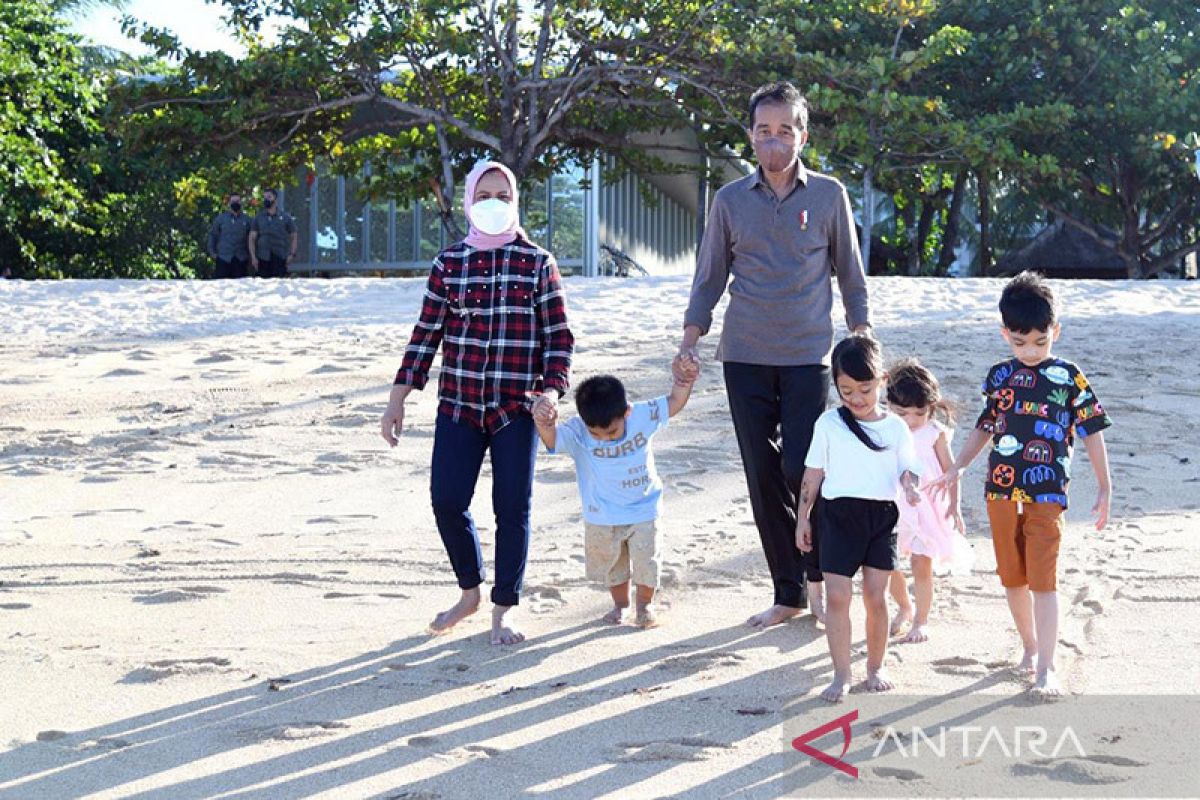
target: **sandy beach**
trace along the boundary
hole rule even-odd
[[[809,615],[760,633],[741,624],[771,599],[769,578],[750,512],[718,363],[711,361],[720,324],[701,343],[706,368],[686,410],[654,441],[666,492],[663,626],[649,631],[599,624],[609,599],[583,578],[582,525],[571,460],[540,453],[534,493],[533,540],[519,620],[530,640],[511,649],[488,645],[486,612],[435,638],[425,626],[458,596],[427,500],[436,392],[414,394],[401,444],[391,451],[380,437],[378,419],[419,307],[422,279],[209,282],[0,281],[0,798],[252,798],[757,797],[928,793],[927,775],[874,767],[845,780],[790,747],[789,724],[805,730],[837,717],[815,696],[831,675],[824,634]],[[1054,352],[1081,365],[1116,423],[1107,436],[1114,480],[1113,523],[1098,534],[1089,520],[1096,484],[1083,449],[1078,447],[1060,573],[1059,673],[1074,696],[1200,694],[1200,387],[1192,344],[1200,327],[1200,286],[1193,282],[1057,282],[1064,333]],[[964,512],[976,559],[973,575],[937,580],[931,642],[891,647],[888,665],[904,696],[1021,698],[1027,684],[1010,669],[1020,651],[995,568],[982,503],[983,459],[964,478]],[[1003,281],[871,278],[873,320],[888,357],[920,356],[962,410],[956,446],[978,412],[978,386],[989,365],[1007,356],[995,305]],[[665,392],[691,280],[673,277],[636,280],[569,278],[565,284],[577,344],[574,377],[614,372],[639,400]],[[1152,768],[1109,758],[1084,759],[1076,770],[1009,770],[1035,795],[1128,791]],[[486,466],[473,508],[491,554],[490,472]],[[862,609],[854,603],[855,679],[863,674]]]

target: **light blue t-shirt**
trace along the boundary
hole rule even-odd
[[[621,440],[601,441],[592,437],[582,419],[577,416],[556,427],[556,448],[549,452],[569,454],[575,462],[584,518],[589,523],[605,525],[627,525],[650,521],[659,517],[662,494],[662,483],[655,468],[650,438],[669,424],[668,397],[663,397],[633,404]]]

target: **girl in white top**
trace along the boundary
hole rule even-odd
[[[952,485],[948,494],[935,496],[927,487],[954,463],[949,444],[952,432],[935,417],[940,414],[948,424],[953,421],[950,404],[942,398],[936,377],[915,359],[904,359],[888,371],[887,394],[889,410],[904,421],[912,433],[918,458],[922,464],[920,504],[915,507],[901,505],[898,529],[898,546],[900,557],[910,556],[916,610],[914,614],[904,571],[898,568],[890,578],[890,591],[899,608],[890,625],[891,636],[899,635],[907,624],[912,624],[902,642],[914,643],[927,641],[929,618],[933,599],[935,574],[969,574],[975,556],[964,534],[964,524],[959,508],[958,486]]]
[[[921,501],[917,489],[921,466],[915,455],[911,433],[904,421],[880,408],[880,392],[886,379],[880,345],[870,336],[854,335],[838,343],[831,356],[832,375],[842,406],[825,412],[817,421],[805,465],[796,533],[797,545],[803,553],[812,550],[812,524],[809,519],[815,504],[820,537],[819,561],[826,585],[826,634],[834,669],[833,681],[820,695],[829,702],[841,702],[851,683],[851,636],[850,607],[853,575],[862,567],[868,653],[867,677],[862,686],[866,691],[884,691],[895,688],[883,667],[888,641],[887,589],[889,576],[897,567],[896,525],[899,515],[895,499],[901,489],[912,506]]]

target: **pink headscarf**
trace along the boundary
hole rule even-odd
[[[494,170],[500,171],[507,178],[511,192],[511,201],[515,208],[519,201],[517,182],[514,175],[508,167],[497,161],[484,161],[477,164],[467,176],[465,189],[464,210],[469,226],[469,231],[464,241],[473,248],[484,250],[496,249],[514,241],[518,235],[527,238],[526,234],[519,224],[519,214],[515,214],[509,229],[499,234],[488,234],[479,230],[470,219],[470,209],[473,204],[473,197],[479,180],[488,172]]]

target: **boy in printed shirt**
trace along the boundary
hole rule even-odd
[[[1034,693],[1058,696],[1063,690],[1053,668],[1058,621],[1056,570],[1070,475],[1070,462],[1075,436],[1082,438],[1097,479],[1098,496],[1093,509],[1097,531],[1106,527],[1110,512],[1111,484],[1103,430],[1112,424],[1079,367],[1052,355],[1051,348],[1061,333],[1052,292],[1038,274],[1023,271],[1005,286],[999,304],[1003,322],[1001,331],[1015,357],[992,366],[981,388],[987,403],[954,464],[936,484],[950,485],[991,440],[986,490],[987,507],[999,575],[1025,652],[1018,668],[1036,674]]]
[[[582,383],[574,393],[579,416],[556,426],[557,410],[547,404],[534,415],[539,436],[549,452],[570,454],[575,463],[585,526],[586,577],[607,584],[615,606],[603,619],[619,625],[630,602],[630,580],[636,587],[636,625],[647,629],[658,624],[652,602],[659,582],[659,560],[657,520],[661,512],[662,484],[655,468],[651,440],[687,403],[698,370],[692,370],[688,380],[676,379],[669,395],[629,405],[623,384],[615,377],[604,375],[592,377]]]

